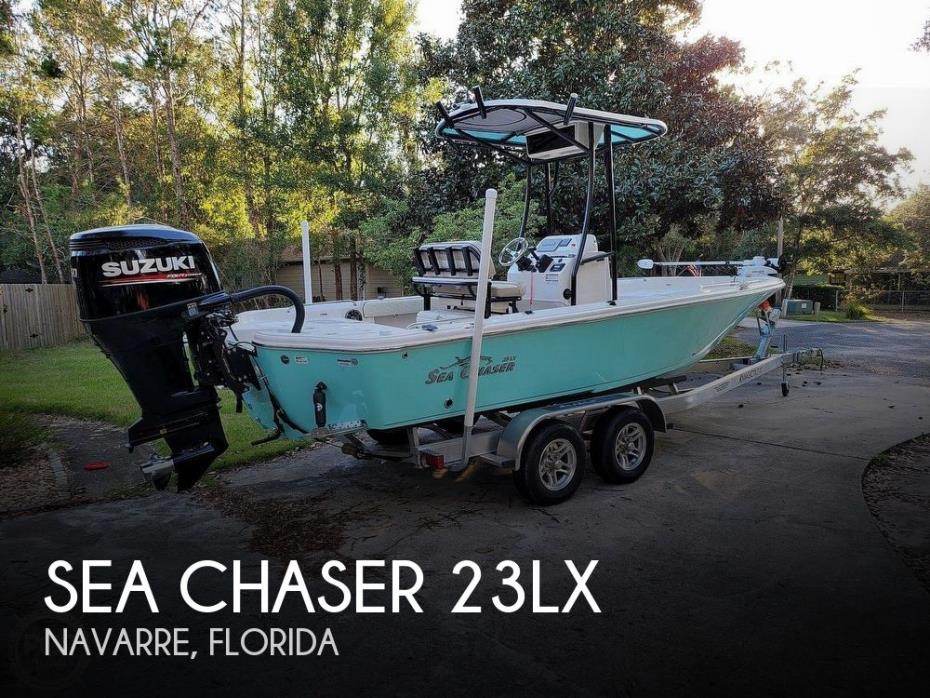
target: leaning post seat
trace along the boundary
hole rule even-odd
[[[445,299],[448,310],[454,308],[473,310],[476,297],[480,265],[480,243],[476,241],[427,242],[414,251],[414,261],[418,274],[411,279],[414,286],[424,299],[424,309],[431,310],[431,298]],[[522,297],[522,288],[516,283],[492,280],[488,294],[489,304],[486,314],[516,312],[516,304]],[[493,261],[489,260],[489,274],[492,279],[496,272]]]

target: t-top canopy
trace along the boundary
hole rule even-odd
[[[479,91],[475,90],[476,101],[460,105],[450,113],[438,105],[443,116],[435,130],[437,136],[451,141],[466,142],[499,150],[522,161],[550,161],[566,159],[589,153],[592,139],[598,150],[605,145],[605,127],[609,127],[612,145],[630,145],[660,137],[668,131],[663,121],[584,108],[575,108],[575,96],[566,104],[538,100],[518,99],[482,101]]]

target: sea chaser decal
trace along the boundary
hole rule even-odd
[[[469,374],[470,358],[457,358],[453,363],[433,369],[428,373],[425,385],[454,381],[457,377],[464,380],[468,378]],[[492,356],[482,355],[480,359],[479,372],[479,377],[483,376],[509,372],[513,371],[516,365],[516,355],[508,355],[496,362]]]
[[[104,280],[101,284],[107,286],[117,286],[139,284],[162,283],[178,283],[198,280],[202,276],[196,268],[194,257],[190,255],[169,257],[125,260],[120,262],[113,261],[102,263],[101,270]]]

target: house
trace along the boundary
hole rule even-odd
[[[30,268],[7,268],[0,270],[0,284],[36,284],[41,283],[41,275],[38,269],[29,267]]]
[[[356,299],[368,299],[380,297],[395,297],[404,295],[404,282],[388,272],[366,262],[359,267],[359,287],[355,295]],[[281,257],[281,264],[276,272],[275,279],[276,283],[290,288],[302,297],[304,292],[302,252],[298,245],[290,245],[283,250]],[[312,289],[314,301],[326,301],[337,300],[333,259],[329,255],[312,259]],[[341,263],[343,298],[348,300],[353,297],[351,286],[351,265],[345,258]]]

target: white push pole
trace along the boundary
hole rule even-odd
[[[479,272],[475,303],[474,326],[468,377],[467,395],[464,419],[462,462],[467,463],[469,456],[469,444],[474,424],[483,335],[483,327],[488,297],[488,289],[493,231],[497,191],[489,188],[486,193]]]
[[[312,266],[310,242],[309,225],[308,220],[302,220],[300,224],[302,237],[302,258],[304,291],[304,300],[305,304],[312,304]]]

